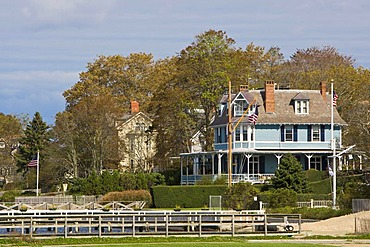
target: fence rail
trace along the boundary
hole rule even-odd
[[[90,236],[100,237],[109,236],[172,236],[176,235],[187,236],[220,235],[227,235],[232,236],[250,234],[260,234],[264,235],[273,234],[289,234],[300,233],[301,229],[301,215],[251,214],[246,212],[224,211],[186,211],[182,212],[164,211],[146,211],[134,212],[114,211],[104,212],[95,210],[81,211],[58,211],[52,212],[45,210],[38,210],[23,212],[16,210],[0,212],[0,237],[13,237],[19,235],[27,235],[32,238],[39,237],[61,237]]]

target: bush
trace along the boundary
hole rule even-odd
[[[282,208],[269,208],[268,211],[269,213],[290,214],[300,214],[303,219],[323,220],[344,215],[351,213],[351,211],[349,210],[336,210],[332,208],[305,208],[284,207]]]
[[[8,191],[4,192],[1,198],[2,201],[5,202],[13,202],[15,201],[15,197],[19,196],[21,195],[21,191],[15,190],[10,190],[12,191]]]
[[[145,201],[147,202],[146,206],[150,206],[152,203],[152,198],[150,193],[146,190],[128,190],[126,191],[120,191],[110,192],[101,197],[100,200],[102,202],[114,202],[112,201],[121,202],[126,202],[141,201]]]
[[[203,207],[209,203],[209,195],[224,195],[227,190],[227,185],[201,185],[195,185],[193,186],[158,186],[152,187],[151,192],[152,193],[154,206],[157,208],[174,208],[177,204],[183,208],[199,208]]]
[[[310,169],[310,170],[305,171],[308,182],[313,182],[320,181],[324,179],[325,179],[326,175],[326,172],[324,171],[319,171],[315,169]]]
[[[269,208],[279,208],[286,207],[288,206],[293,207],[297,206],[297,194],[294,190],[290,189],[283,188],[279,188],[271,192],[271,193],[268,200],[269,206]]]
[[[133,190],[147,190],[154,186],[164,184],[164,176],[158,173],[129,173],[119,174],[117,171],[112,173],[104,172],[100,175],[97,175],[95,172],[86,178],[80,178],[72,180],[71,186],[70,193],[74,194],[95,195],[100,195],[105,194],[112,191]]]
[[[228,208],[235,209],[250,209],[250,208],[254,202],[254,197],[258,195],[258,191],[254,186],[249,183],[236,183],[238,184],[233,184],[228,190],[226,194],[226,203],[225,203]]]

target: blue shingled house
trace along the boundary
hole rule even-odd
[[[300,161],[304,170],[312,169],[327,170],[329,161],[328,156],[332,155],[332,140],[335,140],[336,149],[342,149],[342,129],[346,124],[334,107],[332,116],[332,95],[327,92],[326,83],[321,83],[317,90],[305,90],[279,89],[273,81],[267,81],[264,88],[259,90],[248,90],[248,86],[240,86],[240,91],[231,95],[231,122],[233,127],[231,147],[232,157],[232,182],[248,181],[254,183],[263,183],[269,180],[277,169],[284,154],[291,153]],[[223,95],[220,101],[219,108],[211,125],[214,131],[214,151],[186,153],[180,155],[181,165],[181,184],[192,184],[206,176],[212,179],[222,176],[228,177],[229,172],[228,153],[228,124],[230,120],[228,115],[229,95]],[[257,120],[254,124],[251,119]]]

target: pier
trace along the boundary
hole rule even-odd
[[[109,211],[95,210],[27,210],[25,213],[18,210],[12,210],[8,211],[0,211],[0,237],[14,237],[18,235],[25,235],[32,238],[45,237],[107,237],[128,236],[132,237],[143,236],[213,236],[217,235],[228,236],[236,236],[256,234],[263,235],[274,235],[278,234],[289,235],[300,233],[301,229],[301,217],[297,214],[286,215],[272,214],[264,214],[259,212],[243,211],[182,211],[178,212],[172,211],[121,211],[113,210]]]

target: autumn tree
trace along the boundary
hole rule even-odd
[[[0,160],[1,173],[0,175],[5,182],[8,178],[8,177],[14,174],[16,169],[15,170],[14,152],[23,133],[20,120],[14,116],[10,115],[6,115],[0,112],[0,155],[1,159]]]
[[[138,53],[133,53],[126,57],[118,55],[110,56],[100,56],[93,62],[87,64],[87,71],[80,73],[80,79],[71,89],[67,90],[63,94],[66,100],[68,108],[75,105],[84,98],[99,95],[102,88],[108,88],[115,99],[121,106],[123,108],[129,109],[129,103],[131,99],[134,99],[140,103],[142,108],[144,109],[148,108],[149,100],[150,98],[156,90],[156,86],[153,80],[155,62],[154,62],[152,54]]]

